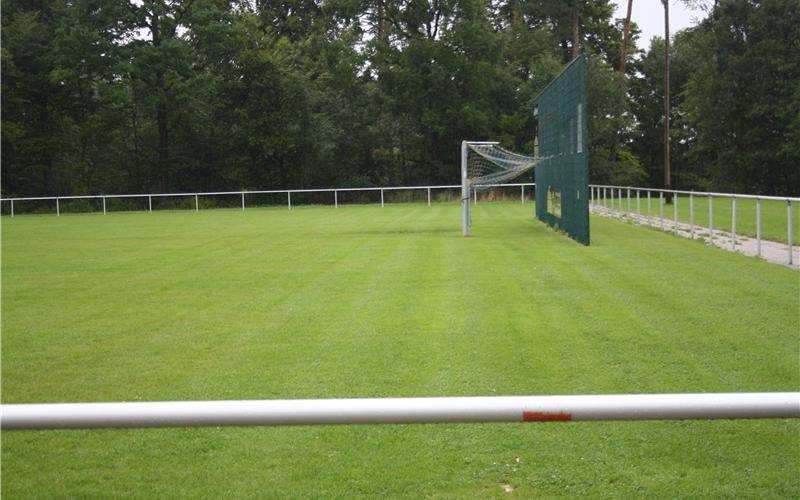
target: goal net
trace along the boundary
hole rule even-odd
[[[535,167],[538,158],[523,155],[512,152],[500,147],[498,142],[477,142],[463,141],[462,146],[462,232],[464,236],[470,235],[471,227],[470,200],[474,192],[490,189],[498,184],[515,178]]]

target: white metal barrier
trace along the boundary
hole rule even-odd
[[[547,422],[627,420],[800,418],[800,392],[767,393],[665,394],[493,397],[457,397],[295,400],[153,402],[115,403],[9,404],[0,405],[0,427],[4,429],[47,429],[145,427],[314,425],[347,424],[381,424],[471,422]]]
[[[793,225],[793,203],[800,203],[800,197],[790,197],[751,195],[742,194],[672,190],[606,185],[590,185],[590,200],[593,205],[598,205],[632,216],[631,193],[635,194],[636,217],[643,217],[640,203],[641,193],[646,193],[647,201],[647,217],[654,216],[651,203],[651,193],[658,193],[659,210],[658,215],[660,229],[664,230],[664,199],[666,193],[673,194],[672,232],[677,232],[679,227],[678,202],[681,196],[688,196],[689,210],[689,231],[692,238],[696,232],[694,202],[694,197],[705,197],[708,202],[708,226],[709,238],[713,243],[715,236],[715,229],[722,229],[714,227],[714,198],[731,200],[732,213],[730,231],[732,248],[735,248],[737,234],[736,201],[746,199],[755,201],[756,237],[757,247],[756,255],[761,257],[762,235],[762,217],[761,204],[762,200],[768,200],[785,202],[787,209],[787,246],[787,262],[790,266],[796,264],[794,260]],[[627,194],[627,206],[623,208],[623,189]]]
[[[333,204],[337,209],[340,205],[339,193],[350,192],[379,192],[382,208],[386,203],[384,193],[394,191],[426,191],[428,207],[432,205],[432,190],[461,189],[461,185],[432,185],[430,186],[402,186],[380,187],[350,188],[301,189],[289,190],[220,191],[216,192],[178,193],[129,194],[28,197],[2,198],[0,202],[10,202],[10,216],[15,217],[15,203],[38,201],[54,201],[55,213],[58,217],[62,214],[61,201],[70,200],[102,200],[102,213],[107,215],[107,200],[146,198],[148,202],[148,211],[153,212],[153,198],[187,198],[194,197],[194,209],[198,212],[200,207],[199,202],[201,196],[236,196],[241,197],[241,207],[244,211],[246,207],[245,195],[286,195],[286,205],[288,209],[292,209],[292,194],[309,193],[333,193]],[[516,187],[520,188],[520,201],[525,203],[525,186],[535,186],[535,183],[505,183],[503,184],[489,184],[485,186],[505,188]]]

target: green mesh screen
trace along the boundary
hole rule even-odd
[[[535,169],[535,202],[537,218],[554,227],[561,229],[578,242],[588,245],[590,241],[589,234],[588,161],[587,94],[586,87],[587,61],[585,55],[581,55],[570,63],[545,89],[536,99],[537,135],[538,155],[540,160]]]

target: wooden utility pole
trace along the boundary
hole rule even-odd
[[[669,136],[670,126],[670,88],[669,53],[670,41],[669,18],[669,0],[662,0],[664,7],[665,30],[664,49],[664,128],[663,132],[664,154],[664,189],[671,189],[670,144]],[[670,193],[666,193],[666,197],[667,201],[671,201],[672,197]]]
[[[628,0],[627,12],[626,19],[624,27],[624,32],[623,41],[621,49],[621,54],[620,61],[619,72],[624,75],[625,71],[627,53],[627,49],[629,41],[630,25],[632,13],[633,0]]]

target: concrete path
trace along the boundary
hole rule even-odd
[[[749,256],[758,257],[769,262],[800,270],[800,247],[793,245],[790,265],[789,246],[785,243],[776,242],[762,239],[760,243],[754,238],[737,234],[734,239],[731,233],[723,230],[715,229],[711,231],[706,227],[694,226],[681,222],[676,223],[673,219],[654,216],[639,215],[609,208],[601,205],[591,205],[590,209],[592,214],[608,217],[631,222],[635,224],[650,226],[690,239],[701,239],[707,244]]]

